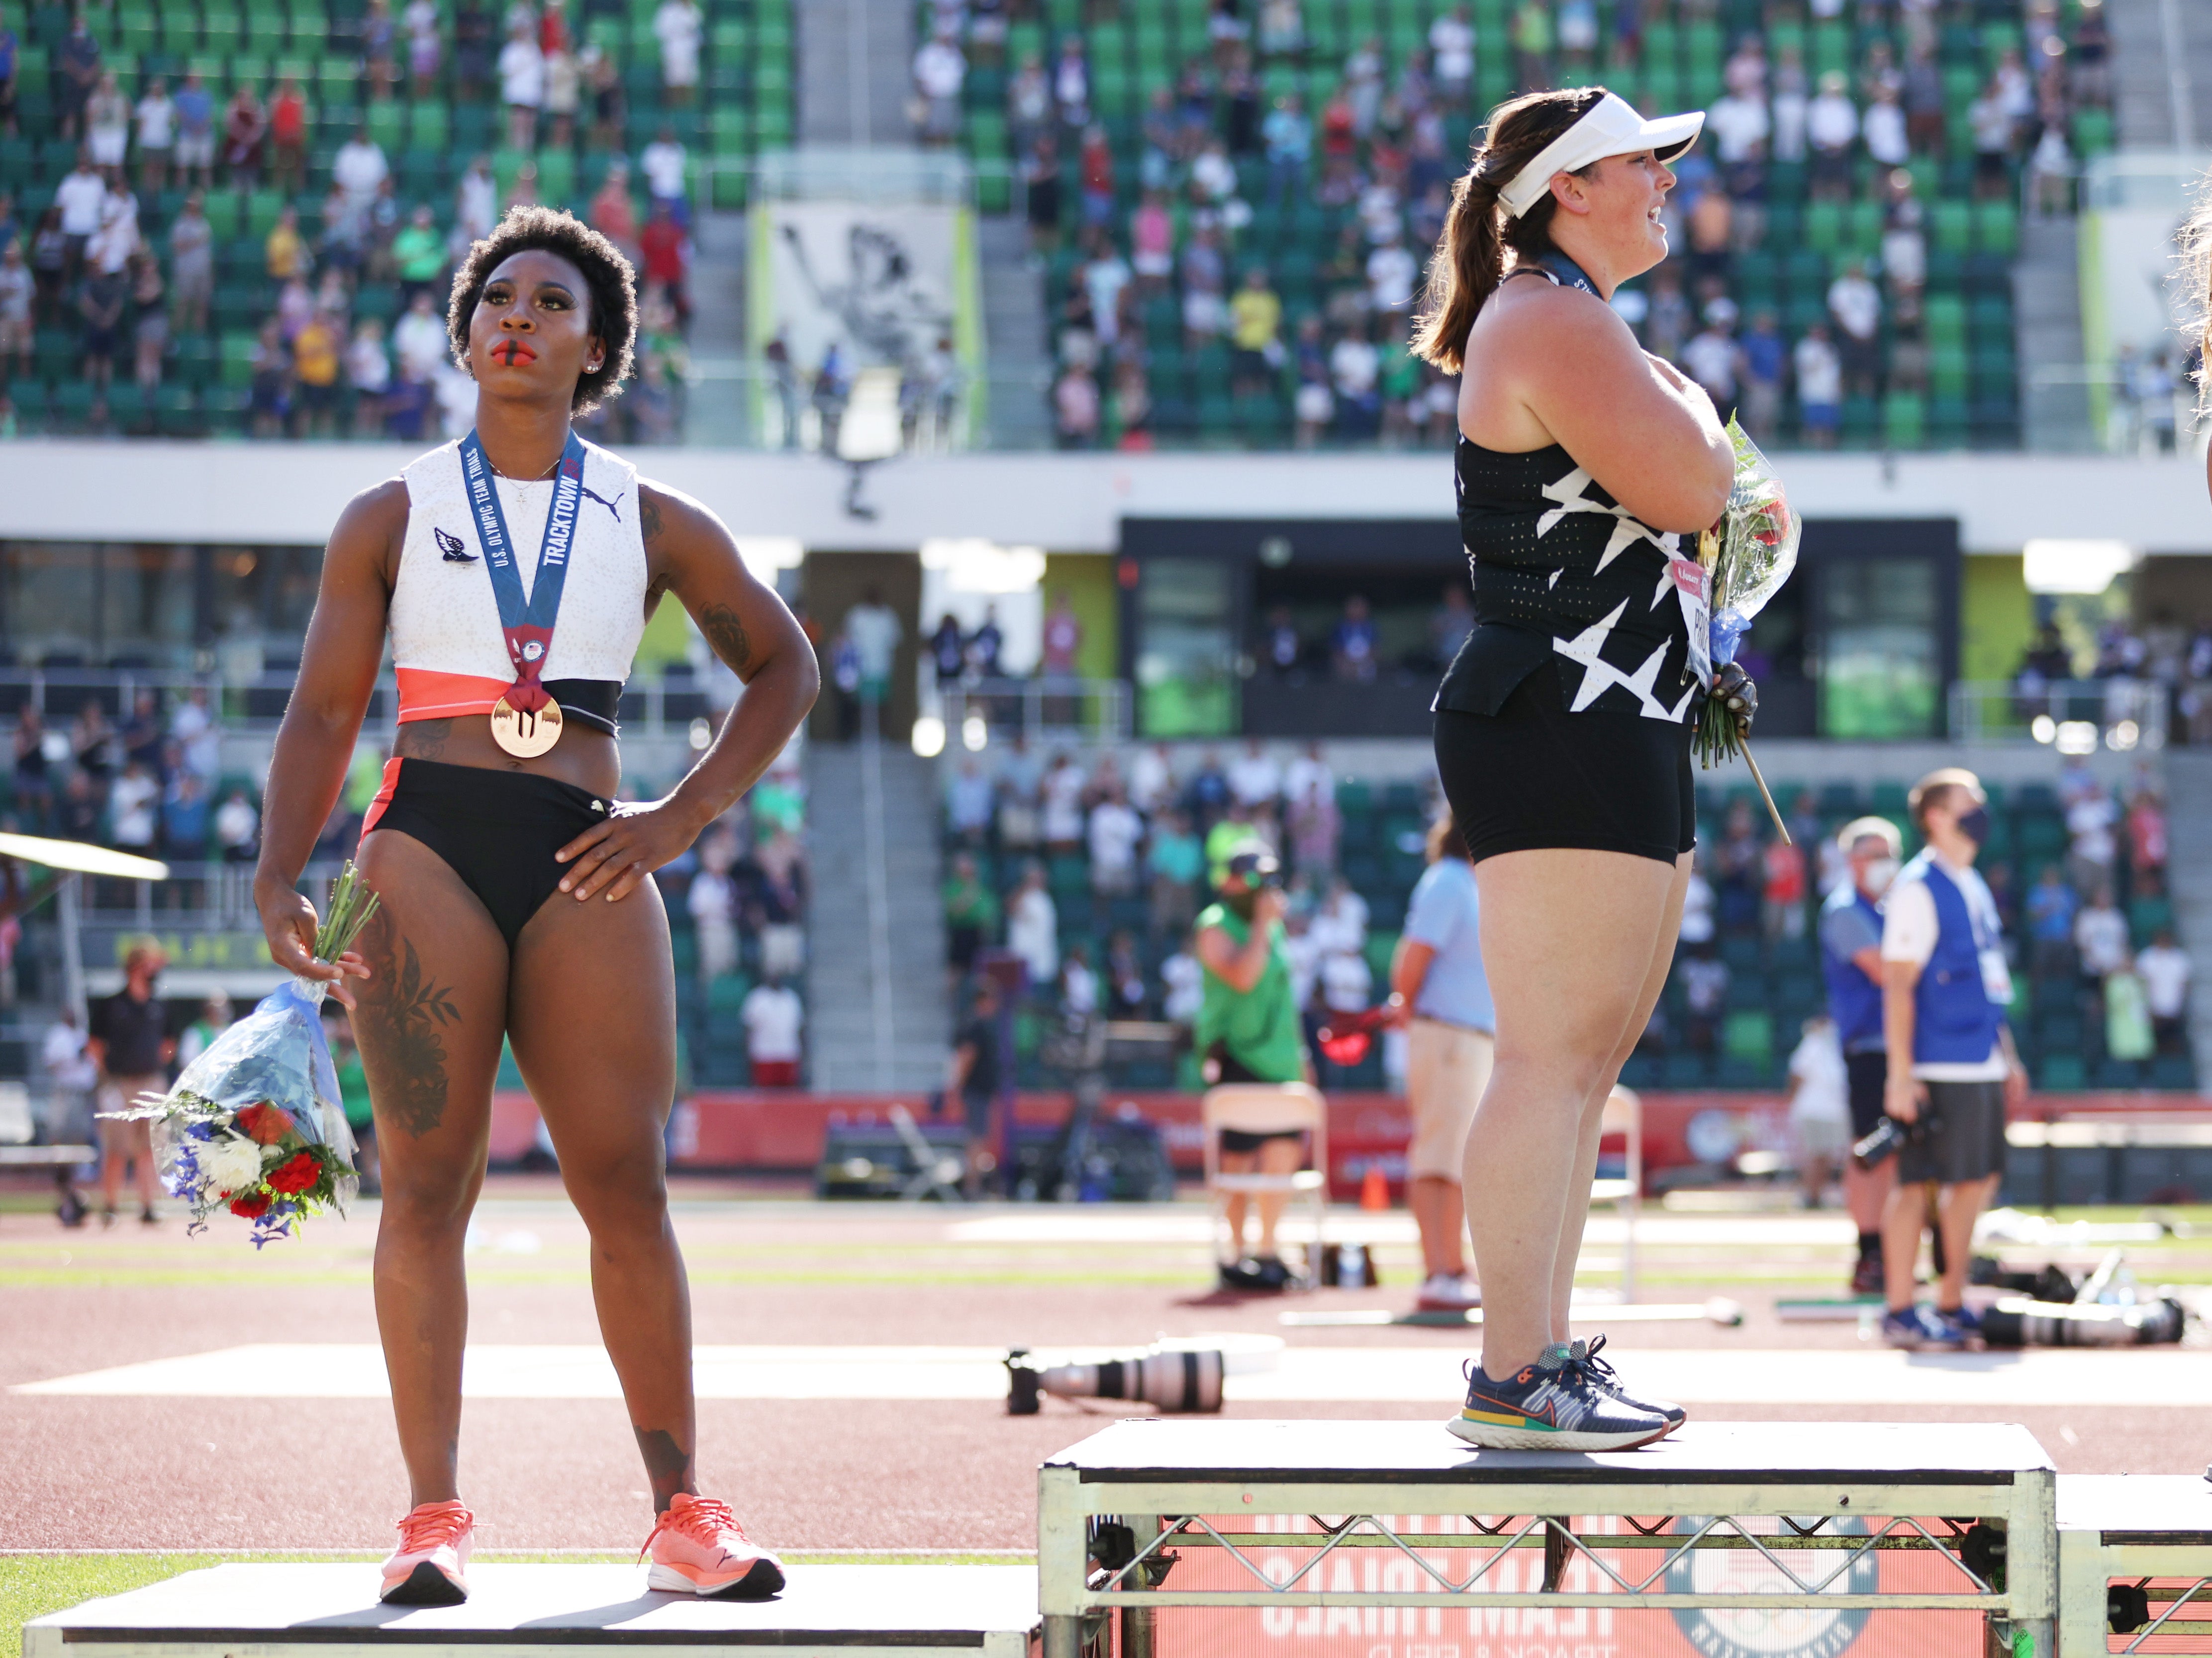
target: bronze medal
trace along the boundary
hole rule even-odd
[[[491,733],[498,745],[509,755],[526,759],[538,756],[550,750],[561,738],[564,720],[558,702],[550,697],[536,713],[520,712],[502,695],[489,715]]]

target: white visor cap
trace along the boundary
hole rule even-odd
[[[1652,149],[1662,161],[1673,161],[1691,147],[1702,130],[1706,117],[1702,111],[1647,121],[1625,100],[1609,91],[1566,131],[1543,149],[1501,190],[1500,198],[1512,217],[1522,217],[1547,192],[1554,174],[1576,172],[1603,158]]]

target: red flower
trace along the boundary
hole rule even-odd
[[[261,1102],[249,1106],[238,1113],[235,1120],[239,1127],[257,1144],[265,1145],[276,1144],[295,1129],[295,1121],[287,1112],[268,1102]]]
[[[271,1206],[272,1200],[266,1193],[255,1193],[234,1199],[228,1206],[231,1212],[243,1218],[254,1219],[266,1213]]]
[[[267,1177],[267,1184],[276,1191],[287,1193],[298,1193],[313,1187],[320,1178],[320,1163],[312,1151],[303,1151],[297,1153]]]

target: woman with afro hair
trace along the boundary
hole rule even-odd
[[[507,1042],[551,1134],[566,1186],[590,1230],[592,1294],[653,1490],[652,1587],[752,1600],[781,1588],[781,1565],[697,1485],[689,1292],[666,1204],[663,1134],[675,1087],[675,992],[668,921],[651,872],[677,858],[764,772],[811,707],[819,684],[815,654],[784,604],[749,574],[728,530],[711,511],[574,434],[573,418],[617,392],[630,369],[638,316],[632,267],[605,237],[564,213],[527,205],[473,245],[454,278],[447,322],[456,361],[477,381],[476,428],[350,501],[330,537],[300,672],[274,750],[255,896],[273,959],[285,971],[325,981],[349,1005],[372,1097],[385,1190],[374,1266],[376,1309],[412,1505],[384,1571],[383,1600],[418,1605],[465,1600],[473,1521],[455,1481],[466,1316],[464,1239],[484,1173],[493,1080]],[[688,774],[661,799],[623,804],[615,714],[643,627],[665,595],[673,595],[748,691]],[[296,883],[343,785],[389,634],[399,691],[398,733],[359,846],[360,870],[382,902],[356,950],[333,965],[313,958],[318,914]]]

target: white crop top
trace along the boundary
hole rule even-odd
[[[387,616],[403,722],[489,712],[514,678],[504,645],[497,604],[471,513],[457,443],[448,443],[416,459],[402,473],[409,492],[409,520]],[[647,574],[638,513],[636,468],[605,449],[586,442],[581,501],[562,603],[542,677],[568,712],[575,708],[557,682],[599,681],[605,719],[585,716],[587,723],[611,730],[612,704],[629,674],[643,630]],[[526,483],[495,477],[526,598],[533,586],[555,480]]]

